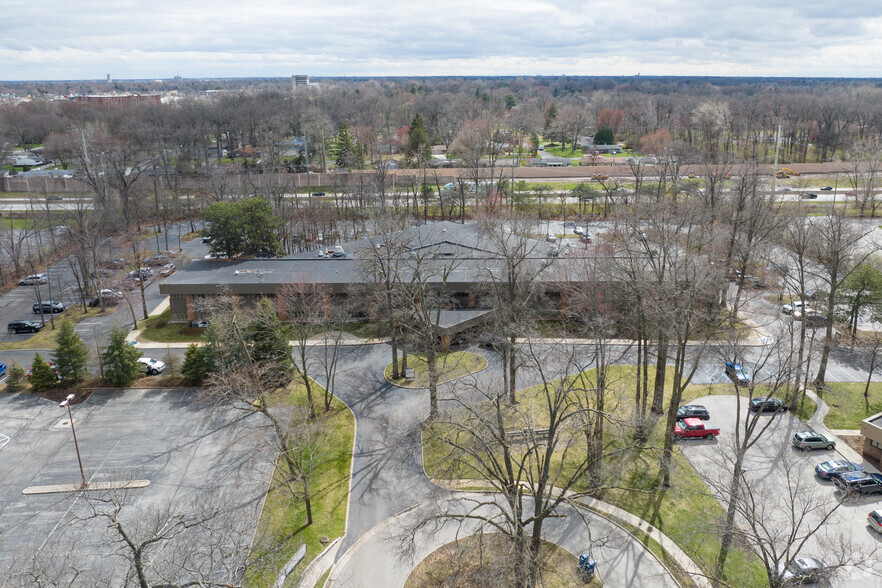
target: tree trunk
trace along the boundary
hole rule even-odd
[[[651,410],[654,415],[663,415],[663,402],[666,373],[666,366],[668,351],[668,340],[661,334],[658,339],[657,359],[656,366],[652,405]]]
[[[739,450],[736,458],[730,483],[726,518],[723,535],[721,540],[720,549],[715,566],[714,578],[722,578],[724,568],[729,551],[732,545],[735,533],[735,519],[737,508],[737,504],[742,478],[742,473],[743,453]]]

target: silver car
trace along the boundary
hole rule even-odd
[[[48,281],[46,274],[42,273],[35,274],[29,275],[19,281],[19,285],[37,285],[46,284]]]

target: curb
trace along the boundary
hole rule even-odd
[[[861,465],[866,472],[873,473],[881,473],[877,467],[865,459],[863,455],[854,450],[837,435],[823,424],[824,419],[829,412],[829,407],[813,390],[807,389],[805,391],[806,395],[816,403],[816,412],[805,422],[813,430],[823,434],[835,440],[836,444],[835,451],[847,460]]]

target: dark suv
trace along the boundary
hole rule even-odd
[[[697,418],[703,420],[709,420],[710,418],[709,411],[703,405],[684,405],[686,406],[679,407],[677,413],[677,419],[680,420],[687,418]]]
[[[844,496],[857,494],[866,495],[882,493],[882,475],[878,474],[862,472],[845,473],[834,479],[834,483]]]
[[[750,409],[755,412],[761,411],[764,412],[784,412],[788,410],[788,406],[778,399],[774,398],[758,397],[751,400],[750,405]]]
[[[55,301],[42,301],[42,313],[46,314],[53,313],[59,313],[64,311],[65,307],[63,303]],[[34,303],[32,309],[34,314],[41,314],[41,303]]]
[[[8,323],[7,329],[10,334],[17,334],[26,332],[35,333],[43,329],[44,325],[40,322],[36,321],[26,321],[20,320]]]

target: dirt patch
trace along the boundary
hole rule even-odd
[[[439,548],[422,560],[411,573],[405,584],[405,588],[432,588],[443,587],[484,588],[492,586],[511,586],[515,584],[511,571],[511,543],[509,539],[499,534],[476,535],[450,543]],[[601,582],[596,576],[588,583],[578,570],[578,558],[565,550],[550,543],[543,543],[540,558],[540,576],[535,586],[541,588],[560,588],[578,585],[600,588]]]
[[[74,398],[69,402],[72,406],[86,401],[93,393],[95,389],[81,389],[59,388],[54,388],[39,393],[31,392],[34,395],[54,402],[59,403],[66,399],[70,394],[74,394]]]
[[[862,454],[864,439],[863,435],[840,435],[839,438],[848,446],[859,454]]]

